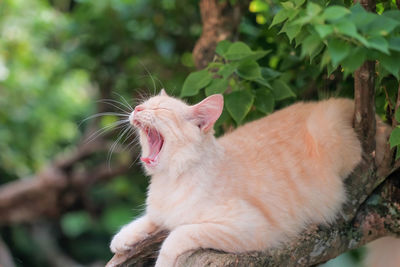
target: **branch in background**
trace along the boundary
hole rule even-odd
[[[210,0],[201,0],[199,4],[202,20],[203,28],[202,33],[193,50],[193,55],[196,67],[199,69],[206,67],[208,63],[213,60],[215,53],[215,49],[218,42],[224,40],[233,40],[237,39],[239,24],[240,24],[241,14],[245,8],[247,8],[250,1],[249,0],[243,1],[237,1],[238,3],[234,5],[230,5],[230,1]]]
[[[129,170],[130,162],[122,163],[119,165],[114,166],[110,169],[106,164],[96,166],[91,169],[81,170],[75,167],[80,164],[83,159],[88,157],[101,150],[107,150],[108,146],[99,140],[97,143],[92,143],[85,145],[79,146],[75,152],[68,156],[57,160],[34,177],[19,180],[0,186],[0,225],[15,223],[32,222],[44,217],[57,217],[74,206],[78,200],[83,198],[86,189],[95,183],[107,180],[118,175],[125,173]]]
[[[32,224],[31,233],[33,238],[35,242],[38,245],[38,249],[42,255],[43,254],[50,266],[59,267],[83,267],[83,265],[79,264],[69,257],[63,253],[58,246],[57,242],[52,234],[48,225],[40,223]]]

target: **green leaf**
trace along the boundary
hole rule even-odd
[[[390,18],[394,20],[398,20],[396,21],[400,22],[400,11],[398,10],[387,10],[389,11],[385,11],[382,15],[386,17]]]
[[[265,114],[269,114],[273,112],[274,108],[275,102],[274,96],[270,90],[266,89],[261,89],[256,91],[256,95],[254,105],[257,109]]]
[[[181,93],[181,97],[192,96],[198,94],[198,93],[200,89],[205,87],[210,83],[212,79],[212,75],[205,69],[203,70],[202,70],[190,73],[188,77],[185,79]]]
[[[258,78],[261,78],[261,69],[259,65],[256,61],[252,60],[248,60],[250,61],[245,61],[240,63],[237,69],[237,72],[240,77],[247,80],[254,80]]]
[[[336,25],[335,23],[334,29],[338,32],[344,35],[355,38],[357,40],[363,44],[364,46],[369,47],[369,43],[368,42],[363,36],[359,34],[355,25],[351,20],[347,19],[341,19]]]
[[[221,55],[228,60],[234,61],[245,60],[257,60],[263,57],[271,51],[269,51],[264,50],[252,51],[248,45],[242,42],[236,42],[232,44],[227,48],[227,51],[222,54]]]
[[[332,61],[331,60],[329,53],[327,49],[326,48],[322,56],[320,66],[320,70],[321,70]]]
[[[229,47],[224,57],[229,60],[240,60],[245,58],[248,56],[252,55],[253,53],[249,46],[246,44],[242,42],[235,42]]]
[[[206,87],[205,91],[207,96],[214,94],[221,94],[225,92],[229,85],[229,80],[227,79],[213,79],[213,81]]]
[[[275,80],[272,85],[274,97],[274,99],[278,101],[281,100],[291,97],[296,97],[295,93],[291,90],[289,86],[283,81],[278,79],[279,80]]]
[[[217,45],[215,52],[220,55],[223,56],[225,55],[229,48],[232,44],[233,43],[227,40],[222,40],[224,41],[220,41]]]
[[[217,73],[225,78],[229,77],[236,69],[236,66],[235,66],[231,64],[226,64],[220,68]]]
[[[340,21],[334,25],[335,30],[339,31],[338,32],[351,37],[354,37],[358,35],[357,29],[354,23],[351,21],[347,19],[340,20]]]
[[[261,69],[262,77],[268,81],[275,79],[281,75],[281,72],[279,72],[273,69],[266,67],[262,67]]]
[[[290,42],[300,33],[302,26],[303,25],[297,24],[292,24],[288,22],[286,22],[279,33],[281,33],[285,32],[288,37],[290,41]]]
[[[295,45],[296,49],[299,45],[303,44],[302,43],[309,35],[310,34],[308,30],[305,30],[303,27],[300,32],[295,38]]]
[[[327,64],[327,75],[329,76],[337,69],[337,65],[335,68],[332,64],[332,62],[331,62]]]
[[[326,8],[323,13],[322,16],[323,19],[328,20],[335,20],[341,18],[350,13],[350,12],[351,11],[346,8],[341,6],[331,6],[327,8]]]
[[[315,28],[316,32],[317,32],[321,39],[323,39],[332,33],[334,29],[332,25],[316,25]]]
[[[390,55],[380,54],[378,58],[379,61],[382,65],[388,72],[392,74],[398,79],[400,78],[399,74],[400,68],[400,53],[398,52],[394,52]]]
[[[365,31],[370,35],[375,35],[379,34],[380,35],[385,36],[392,32],[396,27],[400,25],[400,21],[395,20],[391,18],[385,16],[385,12],[383,15],[375,15],[375,17],[373,21],[372,21],[366,26]]]
[[[271,89],[272,88],[270,84],[267,80],[262,77],[255,79],[254,81],[261,85]]]
[[[349,54],[351,55],[347,57],[341,62],[342,66],[347,72],[351,73],[353,72],[361,66],[366,59],[367,54],[367,50],[366,49],[361,47],[357,47],[357,48],[351,50]]]
[[[395,113],[395,118],[397,122],[400,122],[400,109],[397,109]]]
[[[343,59],[349,54],[350,48],[349,44],[345,42],[338,39],[334,39],[328,42],[328,51],[330,55],[330,57],[332,61],[333,67],[336,68]]]
[[[400,37],[391,37],[389,40],[389,49],[396,51],[399,51],[400,53]]]
[[[252,106],[254,101],[254,97],[252,93],[248,90],[240,90],[242,91],[237,91],[233,92],[230,94],[225,96],[225,104],[228,111],[237,124],[240,125],[243,120],[246,116],[250,110]]]
[[[317,4],[316,4],[312,2],[308,2],[306,10],[308,15],[312,16],[316,16],[317,15],[322,11],[322,7]]]
[[[388,55],[390,54],[389,49],[389,45],[385,38],[378,36],[374,36],[368,39],[367,40],[371,48],[375,48],[375,49],[384,53]]]
[[[400,157],[400,149],[397,149],[396,152],[395,160],[398,160]]]
[[[281,23],[287,19],[288,19],[289,15],[287,11],[285,9],[281,9],[273,18],[272,22],[269,28],[273,27],[273,26]]]
[[[320,37],[316,34],[312,34],[304,40],[302,44],[301,58],[307,55],[309,56],[320,46],[321,42],[321,41]]]
[[[392,148],[396,146],[400,145],[400,128],[398,127],[396,127],[396,129],[395,127],[391,133],[389,140],[390,147]]]
[[[270,50],[258,50],[256,51],[252,51],[251,55],[246,56],[244,59],[249,60],[257,60],[262,58],[266,55],[272,51]]]
[[[294,4],[290,1],[286,1],[288,2],[281,2],[282,7],[287,10],[292,9],[294,8]]]
[[[310,64],[314,59],[316,57],[324,50],[325,46],[322,42],[318,44],[317,48],[313,50],[313,52],[309,55],[310,59]]]
[[[305,0],[294,0],[295,6],[298,7],[299,7],[305,3]]]

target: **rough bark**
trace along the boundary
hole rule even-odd
[[[309,225],[305,231],[297,238],[287,243],[281,248],[272,249],[264,252],[257,252],[238,254],[233,254],[210,250],[200,250],[182,255],[178,260],[178,266],[311,266],[322,263],[339,255],[344,252],[361,246],[380,237],[391,235],[400,236],[400,172],[395,172],[388,178],[364,201],[360,207],[356,206],[358,202],[353,199],[349,199],[349,203],[354,203],[353,209],[344,210],[337,222],[329,226],[319,225]],[[152,263],[157,256],[158,249],[166,235],[165,231],[161,234],[156,234],[143,242],[124,255],[117,255],[109,262],[108,267],[127,266],[142,266]],[[364,188],[356,187],[347,189],[362,192]],[[349,179],[357,179],[358,173],[349,177]],[[370,177],[367,173],[363,178]],[[139,263],[143,265],[134,265]]]
[[[240,1],[235,5],[231,5],[230,1],[210,0],[201,0],[199,4],[202,20],[203,28],[202,33],[193,50],[193,55],[196,67],[199,69],[206,67],[208,63],[212,61],[215,54],[215,49],[218,42],[224,40],[232,40],[237,39],[238,31],[242,11],[248,6],[249,0],[244,1]]]

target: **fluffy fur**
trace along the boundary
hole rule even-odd
[[[131,123],[139,128],[143,156],[153,155],[144,159],[144,168],[151,178],[146,204],[146,212],[142,217],[123,227],[111,242],[111,251],[121,253],[157,229],[167,229],[171,232],[164,242],[156,263],[157,267],[174,266],[177,257],[185,252],[199,248],[211,248],[235,253],[256,250],[263,250],[278,245],[298,233],[309,223],[331,223],[346,199],[343,181],[361,160],[361,145],[352,127],[353,101],[346,99],[333,99],[312,103],[298,103],[259,120],[246,124],[218,139],[213,136],[212,126],[222,112],[224,98],[220,95],[211,96],[195,106],[190,106],[179,100],[168,96],[164,92],[141,104],[131,115]],[[156,129],[159,134],[155,141],[149,141],[148,128]],[[153,150],[162,143],[161,151],[156,155]]]
[[[400,267],[400,239],[392,237],[384,237],[372,242],[368,246],[368,252],[365,266],[370,267]]]

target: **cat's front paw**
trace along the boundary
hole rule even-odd
[[[129,250],[137,243],[145,239],[148,235],[147,233],[138,233],[134,231],[128,227],[124,228],[122,228],[113,238],[110,245],[110,248],[113,253],[121,254]]]
[[[174,267],[176,264],[177,256],[175,255],[166,255],[162,253],[160,253],[158,257],[156,262],[155,267]]]

